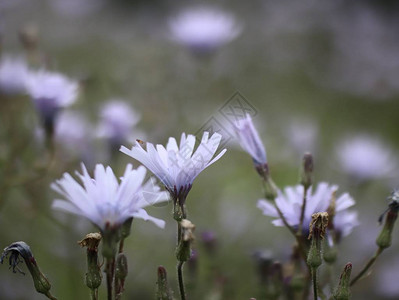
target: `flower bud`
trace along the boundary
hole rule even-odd
[[[19,256],[22,257],[32,277],[36,291],[45,295],[49,297],[51,296],[50,291],[51,285],[49,281],[45,275],[41,272],[33,255],[29,246],[25,242],[21,241],[20,242],[16,242],[5,248],[0,258],[0,262],[3,263],[4,259],[9,255],[9,264],[15,274],[16,270],[21,273],[24,274],[18,267],[18,263],[22,262]]]
[[[128,266],[127,257],[123,254],[125,253],[119,253],[116,260],[116,268],[115,277],[120,280],[123,281],[124,281],[128,274]]]
[[[309,239],[311,239],[311,243],[307,259],[307,263],[311,268],[316,269],[322,264],[321,251],[321,242],[324,237],[328,223],[328,214],[325,212],[319,212],[321,213],[316,213],[312,215],[312,219],[310,223],[309,230]]]
[[[337,249],[335,245],[330,245],[327,243],[324,244],[323,253],[323,258],[325,262],[329,264],[333,264],[336,260],[337,256]]]
[[[379,235],[376,241],[376,244],[382,249],[389,248],[392,242],[392,233],[394,226],[395,223],[398,216],[399,206],[399,202],[397,202],[396,198],[394,198],[397,192],[394,192],[392,198],[393,199],[389,205],[388,211],[387,212],[384,226]]]
[[[190,220],[184,219],[180,222],[181,230],[181,235],[179,243],[176,250],[176,256],[178,260],[178,261],[183,262],[188,261],[191,255],[191,244],[194,240],[194,236],[193,232],[196,226],[189,221]]]
[[[98,247],[102,237],[100,233],[88,233],[84,239],[78,242],[79,245],[83,247],[87,247],[87,272],[85,276],[85,280],[86,286],[92,290],[96,290],[101,284],[102,280],[102,276],[98,261]]]
[[[338,286],[335,290],[332,297],[335,300],[348,300],[351,298],[350,283],[350,277],[352,268],[352,264],[351,263],[347,263],[342,273],[341,274]]]
[[[314,167],[313,162],[313,158],[312,154],[308,153],[305,153],[303,157],[303,161],[301,169],[300,178],[300,183],[304,186],[305,190],[309,188],[312,184],[313,178],[313,169]]]
[[[162,266],[159,266],[158,269],[157,289],[156,294],[156,299],[159,300],[173,300],[172,293],[168,285],[166,269]]]

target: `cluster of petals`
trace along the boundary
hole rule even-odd
[[[276,206],[281,210],[282,214],[289,225],[295,228],[299,226],[304,193],[304,188],[301,184],[293,187],[285,187],[284,192],[279,191],[275,201]],[[338,189],[338,186],[322,182],[317,187],[313,192],[311,187],[307,191],[307,199],[302,227],[305,231],[308,229],[312,214],[319,212],[327,212]],[[348,193],[345,193],[335,199],[335,214],[333,224],[335,230],[341,233],[342,237],[348,235],[354,227],[358,225],[357,214],[355,211],[348,211],[347,209],[356,203]],[[265,215],[277,218],[271,222],[276,226],[285,226],[279,215],[274,205],[266,200],[262,199],[258,201],[257,207],[262,210]]]
[[[125,221],[131,217],[138,218],[151,221],[160,227],[164,227],[165,221],[149,216],[143,208],[168,199],[168,194],[164,192],[150,180],[144,184],[144,180],[146,173],[146,169],[141,166],[134,170],[132,165],[128,164],[122,177],[119,182],[115,175],[110,167],[105,167],[100,164],[96,165],[93,179],[89,174],[85,166],[82,163],[82,174],[76,172],[82,183],[82,185],[68,173],[64,173],[63,177],[55,182],[51,185],[52,189],[59,193],[64,199],[58,199],[54,201],[53,208],[66,211],[71,213],[85,217],[98,226],[100,230],[104,230],[107,226],[116,227],[120,226]]]
[[[359,135],[342,141],[337,147],[337,151],[336,151],[338,160],[343,171],[354,178],[362,181],[367,180],[387,178],[394,176],[398,163],[393,154],[392,149],[385,145],[382,141],[375,137],[364,135]]]
[[[130,150],[122,145],[121,149],[122,152],[141,162],[145,166],[161,181],[172,195],[176,197],[181,193],[187,193],[191,187],[194,180],[203,170],[218,160],[226,151],[226,149],[222,150],[219,154],[214,157],[222,138],[221,134],[215,133],[209,138],[209,132],[204,132],[201,142],[195,151],[194,150],[196,139],[195,135],[190,135],[182,134],[179,147],[175,138],[170,137],[165,149],[163,145],[154,145],[150,143],[146,143],[146,151],[143,147],[141,141],[136,141],[136,143]]]
[[[74,103],[78,94],[78,83],[59,73],[55,73],[42,70],[30,72],[26,80],[26,91],[33,101],[38,111],[45,117],[51,117],[60,109],[68,106]]]

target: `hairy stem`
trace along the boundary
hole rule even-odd
[[[312,271],[312,278],[313,288],[313,292],[314,300],[317,300],[318,299],[318,295],[317,280],[317,270],[316,268],[312,268],[311,273]]]
[[[98,289],[90,289],[90,299],[93,300],[98,300]]]
[[[378,248],[375,254],[374,255],[368,262],[364,267],[359,273],[356,277],[353,278],[350,284],[350,286],[352,286],[365,275],[368,270],[372,267],[379,255],[383,252],[383,248]]]

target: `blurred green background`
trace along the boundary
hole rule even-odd
[[[115,150],[108,154],[105,142],[93,137],[101,105],[111,98],[124,98],[142,117],[137,127],[149,142],[165,144],[169,136],[180,138],[181,132],[196,133],[216,121],[226,133],[224,146],[228,149],[226,155],[197,178],[187,200],[189,218],[196,226],[198,260],[196,285],[188,278],[191,299],[248,299],[258,295],[258,281],[253,254],[256,250],[270,250],[274,258],[283,262],[288,260],[293,240],[284,228],[275,228],[255,205],[262,196],[261,183],[249,157],[234,142],[229,121],[221,112],[240,91],[240,99],[252,107],[253,118],[265,145],[273,178],[280,187],[297,184],[302,151],[311,150],[315,157],[315,179],[340,185],[339,194],[348,191],[355,199],[361,225],[341,243],[335,278],[347,261],[353,262],[355,274],[376,249],[374,241],[379,231],[377,220],[388,204],[386,198],[398,182],[399,175],[360,181],[345,173],[337,158],[340,142],[361,133],[377,137],[390,150],[392,167],[396,167],[399,142],[399,44],[398,7],[394,1],[351,3],[344,1],[214,1],[206,4],[232,13],[243,31],[235,40],[206,55],[198,55],[173,40],[167,22],[179,11],[194,4],[181,1],[116,1],[96,0],[77,1],[0,0],[1,53],[28,56],[19,40],[19,32],[25,28],[39,30],[39,45],[34,55],[40,64],[81,81],[82,93],[71,109],[83,113],[92,125],[88,139],[93,139],[85,163],[92,169],[95,163],[110,164],[119,176],[130,158]],[[1,101],[1,157],[0,248],[21,239],[30,245],[41,268],[52,282],[54,295],[61,299],[88,299],[88,291],[83,280],[86,267],[85,251],[76,243],[95,228],[81,218],[50,210],[55,195],[48,186],[63,173],[78,170],[81,158],[68,155],[61,145],[57,145],[55,162],[40,179],[10,186],[9,179],[34,173],[34,167],[46,161],[46,152],[35,131],[40,125],[29,99],[24,96],[14,98],[3,95]],[[149,213],[167,221],[165,231],[139,220],[133,222],[132,234],[125,247],[129,262],[129,273],[124,299],[154,299],[157,266],[164,265],[168,270],[170,283],[177,297],[174,250],[175,224],[171,216],[171,203],[147,209]],[[382,256],[370,277],[358,283],[353,289],[354,299],[398,299],[399,295],[396,279],[399,274],[398,239],[394,235],[393,244]],[[12,273],[6,264],[0,266],[0,299],[44,299],[35,293],[30,277]],[[213,257],[207,254],[200,234],[211,230],[216,236],[216,252]],[[186,265],[186,278],[193,277]],[[106,295],[102,285],[101,299]]]

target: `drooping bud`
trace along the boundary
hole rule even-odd
[[[45,295],[51,299],[55,299],[50,292],[51,285],[49,281],[45,275],[41,272],[33,255],[29,247],[24,241],[12,243],[12,244],[5,248],[0,258],[0,262],[3,263],[4,259],[9,255],[9,264],[15,274],[16,270],[21,273],[24,274],[18,267],[18,264],[22,262],[20,255],[25,263],[32,277],[36,291]]]
[[[347,263],[342,273],[341,274],[338,286],[335,290],[332,298],[335,300],[348,300],[351,298],[350,283],[350,278],[352,269],[352,265],[351,263]]]
[[[394,191],[390,197],[392,200],[389,205],[388,209],[386,213],[385,223],[383,228],[380,233],[376,241],[376,244],[382,249],[389,248],[392,242],[392,233],[394,226],[395,223],[398,216],[399,206],[399,191]]]
[[[156,297],[157,300],[173,300],[172,292],[171,291],[168,285],[166,269],[162,266],[160,266],[159,265],[157,274],[158,274],[157,284]]]
[[[312,184],[313,180],[313,169],[314,167],[313,162],[313,158],[312,154],[308,153],[305,153],[303,157],[303,162],[301,168],[300,178],[300,182],[304,187],[306,191]]]
[[[194,240],[194,236],[193,232],[195,228],[195,225],[188,220],[187,219],[183,219],[180,223],[181,229],[181,238],[176,250],[176,256],[178,260],[178,261],[183,262],[188,261],[191,255],[191,244]]]
[[[102,276],[98,260],[98,247],[102,237],[100,233],[88,233],[84,239],[78,242],[79,245],[83,247],[87,247],[87,265],[88,269],[86,274],[85,279],[86,286],[92,290],[96,290],[101,284],[102,280]]]
[[[324,212],[320,212],[312,215],[312,219],[310,223],[309,230],[309,235],[308,239],[311,239],[311,243],[307,259],[307,263],[311,268],[316,269],[322,264],[321,250],[321,242],[325,235],[326,230],[328,223],[328,213]]]

